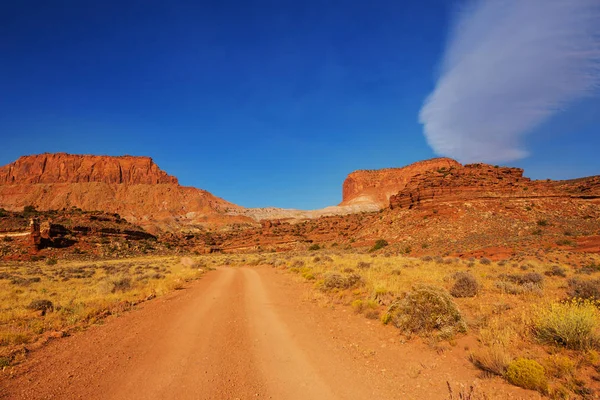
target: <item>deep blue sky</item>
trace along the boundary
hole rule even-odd
[[[310,209],[335,204],[341,200],[341,185],[346,175],[353,170],[400,166],[435,156],[425,141],[418,119],[419,108],[433,87],[455,4],[452,0],[329,1],[325,0],[223,1],[20,1],[0,3],[0,166],[13,161],[21,155],[60,151],[79,154],[148,155],[184,185],[200,187],[243,206],[274,206]],[[527,139],[531,157],[511,165],[526,167],[526,176],[561,179],[600,173],[599,151],[600,101],[593,99],[578,103],[544,125]]]

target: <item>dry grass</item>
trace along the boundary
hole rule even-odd
[[[454,321],[466,321],[468,330],[465,335],[474,337],[479,345],[468,350],[469,359],[486,374],[499,375],[521,385],[545,392],[545,378],[551,392],[560,397],[565,393],[571,397],[594,384],[585,369],[591,367],[600,372],[600,358],[587,362],[590,347],[595,347],[597,341],[585,339],[585,346],[566,349],[556,345],[556,340],[541,343],[537,329],[539,310],[552,310],[551,304],[560,304],[571,296],[595,298],[582,289],[584,280],[588,286],[597,283],[593,280],[576,279],[578,285],[574,285],[572,278],[579,275],[578,269],[554,260],[550,263],[532,259],[497,262],[490,261],[478,262],[447,257],[427,257],[417,258],[386,253],[384,248],[377,252],[358,252],[322,249],[317,252],[279,253],[255,255],[220,255],[213,258],[213,263],[233,266],[255,264],[259,257],[262,264],[289,271],[313,288],[307,291],[307,299],[324,306],[344,305],[369,318],[379,314],[383,323],[392,323],[406,331],[407,325],[393,321],[389,312],[391,306],[406,298],[418,287],[434,287],[441,291],[451,291],[461,277],[467,277],[460,288],[454,290],[457,298],[452,299],[460,313],[460,318],[454,313]],[[439,329],[435,324],[422,331],[409,326],[408,330],[437,340],[450,339],[463,329]],[[585,311],[585,321],[594,320],[600,317],[598,308],[588,307]],[[568,351],[568,356],[549,358],[548,352]],[[569,312],[557,322],[572,318],[581,323],[580,313],[575,316]],[[349,285],[344,281],[350,275],[361,284]],[[598,263],[600,257],[589,254],[590,262]],[[544,377],[537,375],[545,369]],[[531,360],[526,363],[518,360]]]
[[[199,277],[204,272],[195,263],[179,258],[146,258],[106,261],[93,263],[75,262],[60,262],[56,264],[40,262],[24,263],[7,263],[0,265],[0,357],[5,363],[15,357],[15,350],[22,345],[30,344],[46,334],[84,327],[97,322],[108,315],[121,312],[144,300],[159,296],[182,287],[185,282]]]

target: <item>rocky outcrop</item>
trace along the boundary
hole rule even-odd
[[[177,178],[169,175],[158,167],[150,157],[118,156],[73,155],[64,153],[51,154],[45,154],[20,157],[17,161],[0,168],[0,184],[30,184],[81,183],[100,182],[110,184],[178,184]]]
[[[395,195],[390,197],[390,208],[405,208],[409,209],[422,205],[446,202],[465,202],[473,200],[554,198],[561,198],[583,197],[594,198],[600,196],[600,177],[585,178],[569,181],[559,181],[543,180],[535,181],[523,176],[523,170],[518,168],[501,167],[478,163],[480,164],[457,165],[445,170],[430,170],[413,176],[406,186]]]
[[[200,189],[179,186],[176,178],[163,171],[148,157],[123,156],[119,157],[71,155],[60,153],[21,157],[13,163],[0,168],[0,208],[15,211],[23,210],[24,206],[33,206],[39,210],[55,210],[77,208],[90,211],[97,210],[120,214],[128,221],[142,226],[152,232],[179,230],[185,228],[222,226],[231,223],[249,223],[253,221],[248,217],[230,214],[242,208]]]
[[[343,200],[340,206],[357,205],[363,204],[376,205],[380,208],[388,207],[390,197],[401,191],[414,176],[430,171],[444,171],[454,167],[462,166],[457,161],[447,158],[437,158],[428,160],[417,162],[401,168],[389,168],[378,170],[361,170],[350,173],[343,184]]]

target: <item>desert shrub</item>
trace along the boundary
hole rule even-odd
[[[123,292],[128,291],[131,287],[131,278],[127,277],[120,277],[112,281],[112,293],[115,293],[119,291]]]
[[[373,300],[363,300],[357,299],[352,302],[351,305],[353,309],[356,313],[362,313],[364,310],[366,316],[368,317],[367,313],[376,312],[377,316],[373,319],[375,319],[379,317],[379,315],[376,310],[378,306],[377,302]]]
[[[314,274],[309,271],[305,271],[303,272],[302,273],[302,277],[307,280],[314,280],[316,279],[314,275]]]
[[[350,274],[345,277],[346,283],[346,288],[350,288],[359,284],[362,283],[362,278],[360,275],[353,273]]]
[[[594,302],[587,300],[579,300],[575,299],[570,301],[561,303],[553,303],[549,307],[539,310],[535,318],[534,325],[534,330],[537,337],[542,343],[554,344],[571,349],[583,349],[590,348],[598,344],[598,337],[597,332],[600,322],[597,309]]]
[[[523,293],[523,289],[519,286],[511,283],[500,280],[499,280],[495,282],[495,287],[498,289],[503,293],[508,294],[515,295]]]
[[[424,262],[429,262],[433,260],[433,257],[428,255],[426,256],[421,257],[421,260]]]
[[[290,267],[293,268],[302,268],[305,264],[306,263],[302,260],[295,260],[291,265]]]
[[[530,273],[518,274],[500,274],[499,279],[506,282],[510,282],[515,284],[522,285],[531,284],[537,286],[542,287],[544,278],[541,274],[534,272],[528,272]]]
[[[361,269],[367,269],[371,267],[371,263],[366,262],[362,261],[361,261],[357,263],[356,268]]]
[[[584,280],[577,278],[573,278],[568,281],[569,290],[568,288],[567,294],[570,299],[580,299],[596,301],[600,301],[600,279],[590,280]]]
[[[466,325],[458,308],[449,293],[442,288],[430,286],[420,286],[415,288],[410,292],[405,293],[403,297],[397,300],[391,304],[387,312],[389,316],[384,318],[406,333],[427,334],[437,330],[440,331],[444,330],[448,332],[449,328],[453,333],[466,331]]]
[[[504,376],[505,373],[508,366],[513,359],[503,346],[494,343],[492,346],[484,348],[470,355],[470,360],[475,366],[484,371],[495,375]]]
[[[488,260],[490,259],[484,257],[480,259],[480,263],[484,265],[489,265],[491,264],[491,260]]]
[[[312,244],[308,249],[309,251],[313,251],[320,250],[320,248],[321,248],[319,244]]]
[[[576,273],[581,274],[585,274],[590,275],[595,273],[600,272],[600,265],[597,265],[593,263],[590,264],[585,266],[577,270]]]
[[[546,359],[544,363],[546,369],[547,375],[557,378],[561,378],[571,376],[575,372],[576,368],[575,362],[569,357],[561,355],[555,354]]]
[[[0,208],[0,217],[3,217],[7,215],[7,211],[3,208]]]
[[[361,276],[357,274],[350,274],[345,277],[339,274],[335,273],[326,273],[320,285],[322,290],[345,289],[351,288],[361,282],[362,280]]]
[[[552,265],[544,274],[547,276],[551,276],[566,277],[566,270],[563,268],[557,265]]]
[[[451,295],[458,298],[470,297],[474,297],[478,293],[479,289],[479,285],[477,281],[473,275],[469,273],[463,272],[459,272],[455,274],[455,282],[450,291]]]
[[[49,258],[46,260],[46,264],[50,266],[55,265],[57,264],[57,260],[54,258]]]
[[[364,302],[358,298],[351,303],[351,306],[356,313],[360,313],[363,311],[364,307]]]
[[[401,269],[399,268],[395,268],[390,271],[391,276],[392,275],[401,275],[402,273]]]
[[[53,304],[50,300],[44,299],[37,299],[39,300],[34,300],[26,307],[31,310],[40,311],[44,314],[49,310],[53,310],[54,309],[54,305]]]
[[[514,283],[510,281],[500,280],[495,282],[495,286],[499,289],[504,293],[513,295],[517,295],[525,293],[532,293],[542,295],[543,293],[540,286],[531,282],[518,283]]]
[[[32,205],[28,205],[23,207],[23,213],[28,214],[33,214],[37,212],[36,207]]]
[[[512,384],[526,389],[537,390],[543,393],[547,393],[548,385],[544,367],[536,361],[534,360],[523,358],[519,358],[509,364],[505,375],[507,380]]]
[[[388,242],[387,241],[383,239],[378,239],[373,246],[369,251],[375,251],[387,246],[388,246]]]
[[[537,221],[537,225],[541,227],[547,226],[548,225],[548,221],[544,219],[541,219]]]

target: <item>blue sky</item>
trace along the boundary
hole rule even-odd
[[[352,170],[396,167],[436,156],[427,143],[417,117],[425,99],[434,88],[455,2],[447,0],[381,1],[165,1],[56,1],[1,2],[0,16],[0,166],[13,161],[21,155],[60,151],[79,154],[150,155],[162,169],[178,177],[182,185],[200,187],[235,203],[248,207],[269,206],[309,209],[340,203],[343,178]],[[526,144],[531,156],[509,165],[523,167],[532,178],[564,179],[600,173],[599,99],[593,97],[570,106],[528,135]]]

